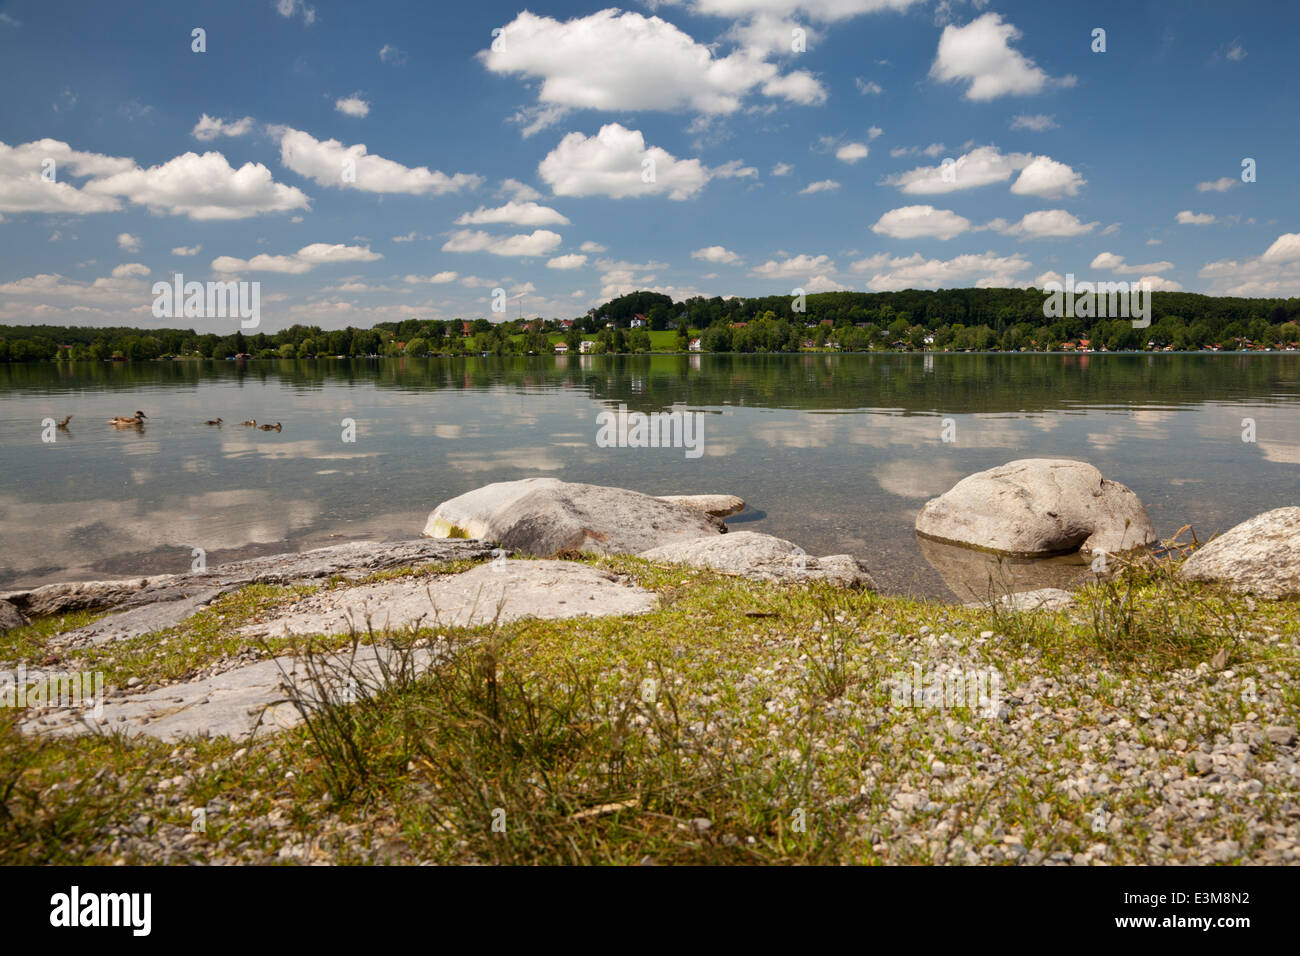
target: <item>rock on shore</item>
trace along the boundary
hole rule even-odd
[[[639,556],[650,561],[689,565],[762,580],[793,581],[823,580],[841,586],[861,586],[874,589],[875,585],[865,566],[850,555],[837,555],[819,558],[808,555],[792,542],[766,534],[754,532],[733,532],[721,537],[704,538],[665,545],[642,552]]]
[[[1061,459],[1023,459],[966,477],[943,495],[926,503],[916,519],[916,533],[944,542],[1018,556],[1046,556],[1077,551],[1119,553],[1152,544],[1158,540],[1143,504],[1128,487],[1103,477],[1095,467],[1083,462]]]
[[[1234,527],[1195,552],[1183,565],[1179,573],[1187,580],[1226,584],[1233,591],[1271,598],[1300,597],[1300,506],[1280,508],[1258,515]]]
[[[569,550],[611,554],[634,554],[668,543],[721,534],[727,530],[721,520],[694,508],[620,488],[565,482],[552,478],[532,478],[491,484],[440,503],[430,515],[423,534],[434,538],[465,537],[480,539],[525,555],[546,557]]]

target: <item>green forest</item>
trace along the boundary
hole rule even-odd
[[[1112,350],[1274,349],[1300,345],[1300,299],[1230,298],[1178,292],[1154,292],[1150,327],[1135,328],[1129,319],[1044,318],[1044,293],[1035,289],[966,289],[869,293],[832,292],[807,295],[803,302],[787,295],[750,298],[695,297],[678,303],[659,293],[639,291],[612,300],[575,319],[414,319],[333,330],[298,324],[274,333],[202,332],[192,329],[151,329],[41,325],[0,327],[0,362],[113,361],[202,358],[279,358],[549,353],[561,342],[576,352],[585,340],[594,353],[686,352],[695,337],[702,352],[794,352],[806,349],[982,351],[1055,351],[1085,347]]]

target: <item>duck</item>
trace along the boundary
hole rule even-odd
[[[142,425],[147,417],[142,411],[137,410],[133,417],[126,417],[120,416],[109,419],[107,422],[114,427],[124,428],[125,427],[138,427]]]
[[[259,426],[260,430],[281,432],[281,423],[278,422],[273,425],[269,424],[263,424]]]
[[[205,422],[206,425],[213,426],[221,426],[223,419],[219,417],[214,420],[209,420]]]
[[[255,419],[252,419],[241,422],[243,426],[257,427],[257,423]]]
[[[56,423],[56,427],[60,429],[67,429],[68,424],[73,416],[70,414],[61,421]]]

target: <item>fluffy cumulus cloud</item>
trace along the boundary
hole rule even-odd
[[[570,109],[592,109],[606,111],[649,110],[692,110],[702,114],[730,114],[741,108],[744,99],[753,91],[799,103],[821,102],[826,93],[815,78],[801,71],[782,77],[777,66],[767,61],[761,49],[748,46],[721,57],[664,19],[611,8],[564,22],[525,11],[503,27],[490,48],[477,55],[492,73],[520,75],[537,81],[538,109],[523,116],[544,125],[558,120]]]
[[[347,146],[336,140],[319,141],[306,132],[290,128],[280,128],[281,162],[285,167],[323,186],[356,189],[368,192],[419,195],[427,194],[438,195],[476,188],[484,179],[476,174],[457,173],[450,176],[440,171],[421,166],[412,168],[377,155],[370,155],[364,143]]]
[[[869,153],[869,148],[865,144],[853,142],[842,145],[835,151],[836,158],[846,163],[853,164],[867,157]]]
[[[964,254],[948,260],[926,259],[918,253],[908,257],[893,257],[883,253],[852,263],[850,270],[868,275],[867,287],[875,291],[898,291],[911,288],[953,288],[973,285],[977,287],[1011,287],[1027,285],[1017,277],[1030,268],[1031,263],[1021,255],[1004,256],[988,251],[980,254]]]
[[[562,242],[562,237],[553,231],[540,229],[529,234],[523,233],[510,236],[494,236],[480,230],[461,230],[453,232],[441,248],[447,252],[467,253],[484,252],[500,256],[526,257],[546,255],[555,250]]]
[[[335,103],[336,111],[348,116],[359,118],[363,118],[367,116],[370,110],[370,104],[358,95],[354,95],[337,99]]]
[[[263,164],[250,162],[237,169],[232,168],[222,153],[211,151],[200,155],[189,151],[160,165],[146,169],[136,168],[91,181],[85,186],[85,190],[104,196],[121,196],[146,207],[152,212],[186,216],[193,220],[238,220],[265,213],[282,212],[309,207],[308,197],[298,188],[275,182],[270,171]]]
[[[950,163],[920,167],[886,177],[882,183],[896,187],[902,192],[915,195],[941,194],[980,187],[1010,180],[1019,171],[1018,176],[1010,188],[1012,193],[1043,198],[1058,198],[1075,195],[1087,181],[1069,166],[1047,157],[1026,153],[1003,154],[996,146],[981,146],[970,151]]]
[[[1041,132],[1057,128],[1059,124],[1055,122],[1054,115],[1040,114],[1021,114],[1013,117],[1010,123],[1010,128],[1014,130],[1026,130]]]
[[[733,265],[742,262],[742,257],[720,245],[714,245],[691,251],[691,258],[712,263]]]
[[[1199,277],[1210,280],[1209,294],[1239,296],[1293,297],[1300,295],[1300,233],[1281,234],[1260,256],[1241,260],[1221,260],[1208,263],[1197,273]]]
[[[123,232],[117,236],[116,241],[119,248],[125,251],[135,252],[141,247],[141,239],[129,233]]]
[[[430,276],[406,275],[403,279],[404,282],[412,284],[445,284],[453,282],[459,277],[457,271],[442,271]]]
[[[1021,38],[1021,32],[1013,25],[1003,21],[999,14],[990,11],[964,26],[948,25],[942,33],[930,74],[937,81],[967,83],[964,98],[975,101],[985,101],[1008,95],[1025,95],[1036,94],[1053,85],[1070,86],[1076,81],[1072,75],[1056,80],[1010,45]]]
[[[1199,182],[1196,187],[1198,192],[1205,192],[1210,191],[1221,192],[1225,192],[1241,183],[1240,178],[1230,177],[1221,177],[1211,181]]]
[[[571,221],[555,209],[530,201],[522,202],[511,200],[501,207],[489,208],[481,206],[471,213],[464,213],[455,220],[457,225],[507,224],[526,226],[568,225]]]
[[[580,268],[586,264],[588,257],[584,254],[566,254],[549,259],[546,264],[547,268],[558,270],[572,270]]]
[[[314,243],[302,248],[296,253],[285,255],[260,254],[248,259],[226,256],[216,257],[212,263],[212,271],[227,274],[245,272],[269,272],[291,274],[303,274],[319,266],[347,262],[372,262],[382,258],[381,254],[372,252],[368,246],[350,246],[343,244]]]
[[[192,137],[203,142],[209,142],[223,136],[230,137],[236,137],[245,135],[251,131],[254,125],[254,120],[247,116],[237,120],[229,121],[211,117],[204,112],[200,119],[191,132]]]
[[[0,212],[64,213],[77,215],[118,210],[122,204],[114,197],[80,188],[68,180],[89,177],[100,177],[126,171],[135,168],[134,160],[74,150],[66,143],[51,139],[44,139],[11,147],[0,141]]]
[[[179,246],[171,249],[171,255],[186,257],[197,255],[202,249],[202,245],[196,245],[191,247]]]
[[[1179,224],[1192,225],[1204,225],[1214,223],[1217,218],[1212,214],[1207,214],[1196,213],[1190,210],[1182,210],[1176,216],[1176,220]]]
[[[1076,215],[1062,209],[1036,211],[1027,214],[1016,223],[1006,224],[1001,219],[990,223],[989,227],[1009,235],[1017,235],[1027,238],[1067,238],[1086,234],[1092,231],[1098,226],[1099,222],[1084,223]]]
[[[1135,274],[1140,275],[1153,274],[1168,271],[1174,268],[1174,264],[1167,261],[1139,264],[1127,264],[1125,257],[1108,252],[1104,252],[1097,255],[1090,264],[1090,268],[1114,272],[1118,274]]]
[[[955,238],[971,228],[971,221],[950,210],[938,209],[929,205],[910,205],[888,211],[871,227],[873,232],[897,239],[934,238],[944,240]]]
[[[711,173],[698,159],[677,159],[660,147],[647,147],[642,132],[613,123],[603,126],[595,136],[588,137],[579,132],[569,133],[539,164],[538,173],[557,196],[622,198],[664,195],[673,200],[686,200],[697,194],[709,181]]]
[[[826,255],[811,256],[802,254],[783,259],[772,259],[754,268],[752,274],[759,277],[771,279],[786,278],[798,278],[816,276],[820,274],[834,272],[835,263]]]
[[[834,191],[839,189],[841,185],[839,182],[828,179],[811,183],[799,191],[799,195],[810,195],[822,192]]]

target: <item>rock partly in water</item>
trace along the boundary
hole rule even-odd
[[[1120,553],[1154,543],[1158,539],[1145,509],[1136,495],[1124,485],[1104,478],[1096,468],[1084,462],[1060,459],[1024,459],[966,477],[943,495],[926,503],[916,520],[916,533],[940,541],[1018,556],[1043,556],[1077,551]]]
[[[681,505],[701,511],[718,518],[724,518],[739,513],[745,509],[745,501],[736,495],[704,494],[701,495],[680,495],[658,496],[658,500],[665,501]]]
[[[0,600],[0,634],[15,628],[24,626],[30,623],[27,617],[13,604],[4,600]]]
[[[922,555],[958,599],[964,602],[981,602],[985,604],[1011,593],[1047,588],[1070,590],[1097,578],[1088,560],[1082,560],[1078,554],[1043,558],[1026,558],[994,553],[946,543],[919,536],[916,540]]]
[[[615,574],[575,562],[543,560],[500,560],[486,563],[464,573],[431,579],[407,578],[312,594],[288,607],[282,614],[241,629],[249,637],[359,633],[423,626],[456,627],[531,618],[553,619],[586,616],[592,617],[641,613],[651,610],[657,601],[654,593],[627,583]]]
[[[547,557],[565,551],[593,552],[603,554],[634,554],[659,545],[725,533],[722,521],[695,509],[620,488],[562,482],[553,478],[533,478],[491,484],[439,504],[429,517],[423,534],[435,538],[467,537],[481,539],[525,555]]]
[[[1232,528],[1192,554],[1182,566],[1178,574],[1188,580],[1224,584],[1234,591],[1269,598],[1300,597],[1300,507],[1291,506],[1276,509],[1256,516]]]
[[[859,586],[874,589],[875,585],[865,566],[850,555],[836,555],[818,558],[808,555],[791,542],[771,535],[755,532],[733,532],[721,537],[704,538],[668,544],[642,552],[639,556],[650,561],[688,565],[757,579],[779,581],[799,581],[822,580],[840,586]]]

